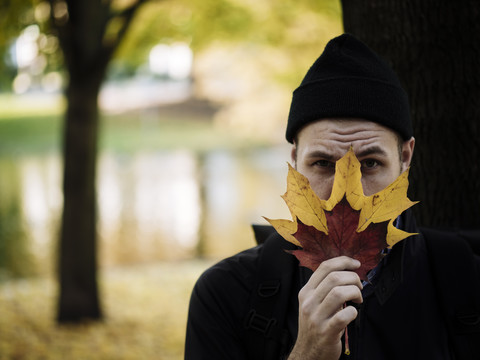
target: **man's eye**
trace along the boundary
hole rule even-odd
[[[361,162],[362,167],[365,168],[369,169],[374,168],[380,164],[375,160],[373,159],[366,159]]]
[[[314,165],[321,167],[335,167],[335,163],[327,160],[319,160],[315,162]]]

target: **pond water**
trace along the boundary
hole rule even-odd
[[[286,191],[287,163],[290,149],[287,145],[243,151],[218,150],[200,154],[184,150],[141,152],[125,154],[104,152],[99,156],[97,183],[99,218],[98,222],[100,265],[105,266],[157,261],[189,259],[200,256],[215,258],[228,256],[255,244],[250,225],[254,223],[266,223],[262,216],[273,218],[290,218],[288,210],[280,196]],[[63,201],[61,189],[61,157],[56,153],[10,157],[0,157],[0,245],[3,249],[4,262],[13,272],[28,268],[27,262],[35,273],[53,272],[55,267],[54,256],[58,238],[59,220]]]

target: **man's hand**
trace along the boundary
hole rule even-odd
[[[360,268],[360,262],[349,257],[341,256],[324,261],[313,274],[308,282],[299,292],[299,329],[296,343],[290,355],[288,360],[300,359],[305,360],[316,359],[314,360],[333,359],[338,360],[342,350],[341,338],[347,325],[357,317],[357,310],[352,306],[343,307],[346,301],[363,302],[361,291],[363,287],[360,278],[353,270]]]

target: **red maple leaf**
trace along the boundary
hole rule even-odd
[[[362,280],[367,280],[366,273],[377,265],[383,256],[382,251],[387,247],[386,238],[388,221],[377,223],[372,223],[364,230],[360,232],[356,232],[359,220],[360,211],[354,210],[349,204],[345,197],[330,211],[325,211],[329,234],[318,231],[315,227],[303,224],[299,219],[298,224],[297,232],[293,235],[301,245],[303,249],[290,251],[300,261],[300,265],[315,271],[324,260],[343,255],[351,257],[361,262],[361,267],[356,271]]]

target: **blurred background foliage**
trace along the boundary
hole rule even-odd
[[[333,35],[341,32],[339,1],[331,0],[314,1],[310,0],[286,1],[279,2],[271,0],[253,1],[217,0],[193,1],[151,0],[144,3],[135,17],[134,22],[115,57],[114,65],[110,69],[112,75],[132,76],[148,59],[149,53],[155,44],[181,42],[187,43],[196,53],[218,43],[255,46],[265,56],[270,55],[272,67],[266,68],[281,78],[290,79],[287,85],[294,86],[303,74],[305,67],[310,65],[310,59],[321,52],[324,44]],[[2,30],[0,37],[0,49],[5,60],[1,65],[12,70],[7,74],[1,72],[5,81],[16,72],[8,53],[11,49],[12,42],[20,32],[31,25],[38,25],[42,34],[38,39],[39,50],[44,55],[50,56],[45,64],[51,68],[60,67],[58,45],[48,27],[50,6],[47,1],[31,0],[3,0],[1,5],[0,26]],[[119,25],[112,21],[107,32],[113,34]],[[130,1],[118,0],[112,3],[120,7]]]
[[[305,71],[329,39],[342,32],[340,2],[335,0],[263,1],[211,0],[151,0],[143,3],[108,69],[108,75],[99,98],[102,115],[100,147],[102,154],[112,153],[130,158],[142,151],[187,149],[196,161],[209,161],[209,154],[219,149],[245,155],[245,149],[274,147],[284,143],[283,134],[292,89],[296,87]],[[16,211],[18,215],[13,223],[21,223],[20,218],[29,218],[25,208],[33,207],[25,192],[25,182],[20,165],[30,156],[43,154],[44,159],[54,152],[58,158],[61,146],[62,114],[65,106],[62,94],[66,81],[62,58],[55,32],[49,26],[49,15],[51,10],[59,17],[69,15],[64,1],[56,1],[53,11],[49,2],[38,0],[2,0],[0,4],[0,92],[0,157],[14,165],[2,165],[2,181],[9,186],[16,185],[16,191],[4,190],[1,222]],[[51,209],[45,208],[46,218],[57,219],[62,196]],[[57,221],[49,221],[49,244],[55,244]],[[170,72],[174,62],[187,64],[181,75]],[[129,0],[112,1],[113,9],[120,9],[129,4]],[[22,224],[19,228],[28,235],[32,230],[31,224]],[[205,164],[197,164],[192,174],[198,177]],[[106,38],[119,26],[113,21],[109,25]],[[59,173],[60,160],[56,159],[53,166]],[[0,235],[0,243],[5,241],[12,236]],[[59,178],[52,187],[59,187]],[[234,251],[246,245],[242,243]]]
[[[182,0],[144,1],[108,69],[108,75],[100,94],[101,128],[97,183],[99,215],[98,222],[101,280],[106,285],[101,295],[109,316],[104,325],[89,325],[77,330],[54,327],[54,298],[57,290],[53,282],[61,204],[61,147],[62,117],[66,104],[62,93],[67,79],[57,37],[49,26],[50,3],[38,0],[0,0],[0,359],[62,358],[74,349],[77,358],[150,358],[157,354],[164,359],[180,359],[189,293],[199,273],[214,261],[254,245],[249,223],[262,222],[262,216],[279,217],[289,216],[280,196],[285,190],[286,163],[289,159],[289,149],[283,138],[291,93],[328,40],[342,32],[340,2],[332,0]],[[54,10],[60,18],[69,14],[63,1],[56,1]],[[120,9],[130,0],[118,0],[112,3]],[[113,34],[119,23],[111,22],[109,28]],[[140,336],[128,335],[133,327]],[[153,308],[158,308],[153,317],[148,316]],[[184,70],[174,66],[184,63]]]
[[[305,0],[295,1],[289,0],[280,2],[271,0],[257,1],[245,1],[211,0],[195,1],[163,1],[146,3],[137,15],[136,23],[123,43],[117,58],[124,62],[126,67],[137,68],[147,56],[153,43],[180,41],[189,43],[196,52],[217,43],[226,43],[239,45],[246,44],[260,48],[263,55],[273,55],[272,58],[279,56],[284,59],[272,60],[273,68],[266,69],[276,71],[280,77],[288,77],[292,81],[289,85],[295,84],[302,74],[306,66],[310,66],[310,58],[320,53],[326,40],[332,35],[341,32],[340,17],[340,2],[331,0],[317,1]],[[277,61],[284,66],[276,67]],[[288,64],[281,62],[288,60]]]

